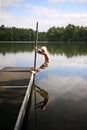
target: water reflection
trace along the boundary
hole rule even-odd
[[[62,75],[64,76],[61,75],[53,74],[51,75],[52,74],[48,75],[48,76],[44,78],[43,76],[42,79],[40,79],[38,83],[39,85],[43,85],[42,88],[45,86],[47,86],[47,88],[44,88],[51,93],[48,94],[51,95],[53,100],[55,100],[60,97],[65,98],[63,99],[67,99],[80,100],[86,96],[87,96],[87,79],[85,79],[79,76],[72,75],[70,76],[71,75],[66,76]],[[51,82],[48,82],[49,81]]]
[[[67,76],[62,72],[61,71],[62,75],[60,75],[59,71],[56,68],[56,71],[58,71],[55,75],[55,72],[52,70],[45,70],[45,73],[44,71],[39,73],[37,76],[37,84],[43,89],[44,89],[48,92],[49,92],[50,99],[51,99],[47,109],[45,113],[41,113],[39,110],[37,121],[38,119],[38,130],[42,129],[42,130],[46,129],[45,130],[51,129],[49,130],[55,130],[59,129],[64,130],[70,129],[71,130],[86,130],[87,128],[87,122],[86,124],[87,116],[87,71],[85,71],[86,77],[86,79],[80,75],[74,75],[76,74],[71,75],[69,70],[69,74],[67,71]],[[30,129],[32,130],[32,129],[34,130],[33,123],[33,112],[31,113],[30,124]]]
[[[61,54],[61,55],[65,54],[68,58],[71,57],[81,55],[79,56],[84,55],[86,55],[87,53],[87,44],[85,43],[56,43],[52,44],[54,43],[49,43],[48,45],[47,43],[47,48],[49,48],[49,52],[53,55],[57,54]]]
[[[32,60],[34,57],[33,52],[29,53],[31,52],[24,52],[26,53],[20,52],[16,53],[7,53],[4,55],[0,54],[0,62],[1,60],[0,65],[0,69],[4,67],[11,66],[11,67],[14,66],[18,66],[23,67],[21,66],[26,67],[28,66],[31,67],[33,66],[33,60]]]
[[[86,45],[87,43],[44,43],[44,44],[42,43],[38,43],[38,46],[45,46],[47,47],[50,54],[54,55],[57,54],[55,55],[59,54],[63,55],[64,53],[69,59],[69,57],[85,55],[87,54],[87,45]],[[32,50],[34,49],[34,45],[36,44],[32,43],[30,44],[24,43],[20,44],[22,43],[17,44],[19,43],[10,43],[4,44],[6,43],[0,43],[0,54],[1,52],[4,56],[6,53],[12,53],[23,52],[27,51],[25,52],[32,52]]]
[[[44,98],[45,99],[41,101],[36,104],[35,109],[42,108],[40,109],[45,110],[49,102],[49,98],[50,100],[48,92],[43,89],[42,90],[39,86],[35,85],[35,90],[40,96]]]
[[[51,44],[43,44],[47,47],[50,54],[51,60],[49,67],[44,70],[40,71],[41,72],[36,75],[36,83],[38,87],[39,85],[41,90],[44,90],[43,89],[48,93],[47,96],[51,99],[49,104],[46,105],[48,105],[46,111],[44,112],[39,109],[38,110],[38,130],[59,130],[57,129],[64,130],[68,130],[66,129],[73,130],[87,130],[87,122],[86,124],[87,118],[87,68],[87,45],[82,43],[76,44],[77,43],[56,44],[58,43],[53,44],[49,43]],[[34,53],[33,48],[34,50],[34,45],[23,44],[22,46],[20,45],[13,47],[14,45],[4,46],[1,48],[0,46],[0,67],[9,66],[33,66]],[[29,118],[29,126],[30,130],[34,129],[34,110],[33,106],[30,114],[31,114]],[[37,67],[41,65],[44,59],[43,60],[42,56],[38,56],[37,59]],[[38,93],[37,94],[37,103],[44,101],[44,98]],[[38,104],[37,107],[38,105],[42,105],[45,103],[43,102],[42,104]],[[44,45],[38,44],[42,47]]]
[[[71,66],[72,68],[72,66],[83,67],[87,67],[87,55],[83,56],[85,55],[78,56],[74,56],[69,58],[67,58],[65,54],[61,55],[59,54],[57,55],[51,55],[51,67],[54,68],[54,67],[57,68],[63,66],[61,67],[65,67],[69,66],[67,67]]]
[[[25,52],[32,52],[33,48],[34,48],[34,44],[29,44],[23,43],[25,44],[18,43],[20,44],[16,43],[0,43],[0,53],[4,55],[7,53],[12,53]]]

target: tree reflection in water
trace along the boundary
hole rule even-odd
[[[43,96],[43,100],[35,105],[35,109],[41,108],[42,110],[46,110],[46,108],[50,100],[50,98],[48,92],[43,89],[42,89],[36,85],[35,86],[35,90],[42,98]]]

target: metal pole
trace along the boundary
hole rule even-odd
[[[38,21],[36,24],[36,38],[35,43],[35,47],[37,47],[38,37]],[[36,58],[37,54],[36,56],[37,53],[35,51],[35,55],[34,64],[34,71],[36,67]]]
[[[37,47],[38,37],[38,21],[36,24],[36,34],[35,47]],[[35,73],[34,75],[34,80],[33,84],[34,88],[33,86],[34,90],[34,95],[35,105],[36,107],[37,100],[36,102],[36,97],[35,84],[34,86],[35,82]],[[37,113],[35,108],[35,128],[37,128]],[[35,52],[34,67],[34,71],[36,67],[36,61],[37,53]]]

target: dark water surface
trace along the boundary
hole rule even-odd
[[[49,43],[51,44],[46,44],[46,45],[48,49],[51,60],[49,67],[36,74],[35,84],[46,91],[49,95],[50,99],[50,101],[46,108],[46,110],[42,110],[41,108],[36,109],[36,115],[37,113],[36,120],[38,122],[35,122],[35,118],[34,99],[34,94],[32,98],[32,103],[29,115],[29,119],[28,123],[27,130],[35,130],[33,129],[42,130],[87,130],[87,43],[63,43],[65,44],[57,43]],[[33,48],[34,50],[34,45],[32,44],[4,44],[0,44],[0,69],[7,66],[21,66],[28,67],[26,66],[32,67],[34,63],[33,58],[34,60],[34,53]],[[43,63],[44,58],[41,56],[37,55],[37,67]],[[43,100],[39,93],[36,93],[37,104],[38,103]],[[39,44],[39,46],[43,46],[45,44]],[[37,123],[37,128],[35,128],[35,123]]]

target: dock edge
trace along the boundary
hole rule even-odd
[[[30,97],[31,87],[33,83],[34,74],[32,73],[28,86],[28,88],[27,88],[25,96],[20,109],[16,122],[14,129],[15,130],[21,130],[21,128],[25,114],[27,105]]]

